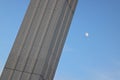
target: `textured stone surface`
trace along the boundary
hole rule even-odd
[[[1,76],[0,80],[53,80],[55,73],[59,60],[61,54],[66,38],[67,34],[69,30],[70,25],[75,9],[77,2],[77,0],[31,0],[30,4],[27,11],[22,24],[19,31],[12,49],[7,61],[5,67]]]

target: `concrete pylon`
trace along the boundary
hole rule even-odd
[[[75,9],[77,2],[77,0],[31,0],[30,4],[27,11],[22,24],[19,31],[12,49],[5,66],[2,74],[0,78],[0,80],[53,80],[55,73],[59,60],[66,38],[70,25]]]

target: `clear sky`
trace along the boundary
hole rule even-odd
[[[120,80],[120,0],[79,0],[76,10],[67,39],[64,47],[63,51],[57,71],[54,80]],[[11,49],[16,36],[19,28],[22,21],[30,0],[0,0],[0,71],[2,70],[5,63],[7,59],[9,53]]]

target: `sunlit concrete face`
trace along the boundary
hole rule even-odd
[[[1,76],[0,80],[53,80],[55,73],[59,60],[66,38],[70,25],[74,12],[77,2],[77,0],[31,0],[30,4],[27,11],[22,24],[19,31],[12,49],[7,61],[5,67]]]

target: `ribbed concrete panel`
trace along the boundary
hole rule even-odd
[[[57,48],[57,52],[55,53],[54,60],[52,60],[53,62],[52,62],[51,69],[49,70],[49,74],[48,75],[49,77],[47,77],[47,78],[52,80],[54,78],[55,72],[58,64],[58,62],[61,55],[61,53],[65,42],[66,36],[68,32],[66,29],[69,29],[69,27],[67,27],[63,30],[63,34],[61,35],[62,38],[65,38],[61,40],[59,44],[59,48]],[[69,17],[70,17],[70,14],[69,14]],[[71,15],[71,16],[73,16]],[[67,31],[65,32],[65,31]],[[64,35],[63,34],[64,34]],[[66,35],[65,35],[66,34]]]
[[[70,4],[70,8],[73,13],[73,15],[78,1],[79,0],[72,0]]]
[[[57,44],[58,46],[59,44],[58,48],[56,47],[57,50],[53,50],[58,52],[55,52],[54,56],[52,56],[53,61],[52,59],[51,62],[52,60],[51,67],[49,67],[49,71],[47,72],[47,76],[48,80],[51,79],[55,78],[54,77],[55,72],[58,64],[62,49],[63,49],[63,46],[65,42],[67,34],[69,30],[70,24],[73,16],[73,12],[70,6],[69,5],[68,13],[66,9],[66,11],[68,15],[67,17],[67,14],[65,19],[63,20],[66,20],[62,22],[64,22],[62,26],[65,26],[62,31],[64,31],[62,33],[64,34],[59,35],[62,37],[59,37]],[[77,1],[75,0],[74,1],[73,3],[72,0],[71,0],[70,4],[71,2],[73,7],[71,7],[75,9]],[[67,6],[67,8],[68,8],[68,7]],[[65,21],[66,21],[66,22],[65,23]],[[61,39],[60,40],[60,38],[61,38]]]
[[[30,79],[28,80],[41,80],[39,75],[32,74]]]
[[[61,13],[56,25],[57,26],[54,32],[53,36],[53,40],[51,42],[50,47],[48,51],[48,52],[44,66],[42,72],[43,75],[47,73],[48,72],[46,72],[50,64],[50,56],[53,54],[52,51],[54,47],[56,39],[58,35],[61,28],[61,26],[60,26],[62,23],[61,19],[62,20],[63,20],[65,11],[66,9],[67,4],[66,1],[62,0],[60,1],[64,2],[63,5],[64,9],[62,9]],[[59,5],[58,8],[60,8]]]
[[[18,56],[19,58],[20,53],[25,41],[27,36],[29,33],[30,26],[33,20],[34,16],[35,15],[38,4],[40,1],[41,0],[35,0],[37,1],[31,0],[30,4],[27,11],[22,24],[18,34],[16,38],[15,42],[12,49],[7,61],[6,66],[6,67],[14,69],[17,62]]]
[[[73,0],[66,0],[68,4],[68,5],[72,2],[70,1],[75,1]]]
[[[0,78],[0,80],[10,80],[11,76],[12,76],[13,70],[8,69],[4,69],[2,74]]]
[[[23,71],[26,61],[31,50],[33,46],[34,41],[36,37],[36,35],[40,26],[39,27],[41,19],[41,17],[44,15],[41,14],[42,10],[44,12],[43,10],[45,10],[45,5],[46,7],[47,1],[45,0],[41,0],[39,6],[37,7],[37,11],[34,17],[34,21],[31,23],[31,27],[29,31],[29,33],[26,39],[26,42],[25,42],[21,52],[21,54],[18,60],[18,62],[16,68],[18,70]],[[39,17],[40,14],[42,15],[40,16]]]
[[[52,34],[51,29],[53,29],[53,27],[49,28],[50,27],[49,24],[51,20],[53,12],[55,8],[57,1],[58,0],[51,0],[48,5],[48,8],[46,10],[46,14],[44,16],[43,20],[42,25],[48,28],[48,31],[45,31],[46,33],[45,32],[45,36],[43,42],[42,47],[39,49],[42,49],[38,52],[40,53],[38,56],[38,61],[37,59],[36,64],[34,68],[34,73],[39,74],[41,74],[42,69],[44,64],[44,60],[45,61],[48,49],[50,46],[49,47],[50,43],[50,38],[51,40],[50,36]],[[46,34],[50,34],[48,35],[46,35]]]
[[[16,40],[14,44],[8,59],[4,69],[1,78],[0,76],[0,80],[53,80],[54,75],[57,67],[62,50],[63,46],[65,42],[66,38],[70,25],[74,12],[77,2],[77,0],[31,0],[30,4],[27,11],[20,29],[16,38]]]
[[[11,78],[9,79],[12,80],[20,80],[21,74],[22,72],[14,70],[14,72]]]
[[[40,49],[43,40],[44,34],[46,31],[47,27],[44,26],[41,26],[41,24],[42,22],[41,19],[43,19],[45,13],[45,9],[47,7],[47,5],[49,3],[49,0],[42,0],[42,2],[41,2],[41,7],[40,7],[41,9],[39,10],[40,13],[38,13],[38,17],[41,14],[41,16],[40,16],[40,21],[38,20],[37,23],[39,24],[38,26],[40,27],[37,29],[37,34],[36,34],[36,37],[33,45],[31,50],[30,51],[29,53],[28,59],[25,66],[25,70],[26,72],[32,72],[33,67],[35,65],[35,61],[36,61],[39,52],[39,49]],[[45,2],[45,4],[42,3],[42,2]],[[42,9],[41,7],[43,7]],[[45,1],[46,1],[46,2]],[[37,18],[37,17],[36,18]]]
[[[60,43],[59,48],[56,54],[56,56],[54,60],[54,61],[51,72],[49,76],[49,79],[52,80],[53,80],[55,73],[55,72],[57,68],[58,64],[61,54],[65,41],[69,30],[70,26],[73,16],[73,11],[71,9],[70,12],[68,19],[66,23],[66,29],[65,27],[63,38],[62,36],[63,39]],[[75,4],[73,8],[75,9],[75,8],[77,4],[78,3],[75,3],[76,5]],[[77,0],[73,0],[76,2],[77,2]],[[74,9],[74,11],[75,11],[75,10]]]
[[[26,73],[24,71],[21,77],[21,80],[29,80],[31,74],[30,73]]]
[[[63,14],[63,18],[60,18],[63,20],[59,20],[62,22],[58,25],[59,27],[58,34],[55,36],[56,38],[54,42],[54,46],[53,46],[51,51],[50,58],[48,61],[49,61],[48,64],[49,64],[47,70],[45,74],[46,74],[45,77],[46,79],[48,77],[51,71],[51,68],[55,58],[56,51],[58,46],[57,46],[60,42],[62,39],[59,37],[61,37],[61,33],[62,35],[65,27],[64,24],[66,21],[66,17],[68,16],[67,12],[68,14],[68,10],[69,8],[66,2],[65,6],[66,5],[64,9],[65,9],[65,11],[61,13],[65,13]],[[67,14],[67,15],[66,15],[66,14]]]
[[[66,29],[65,30],[66,26],[66,22],[67,22],[70,11],[70,9],[68,5],[67,4],[65,15],[64,13],[64,17],[62,21],[63,21],[61,25],[61,30],[59,30],[59,35],[57,37],[55,45],[52,52],[53,52],[53,56],[52,54],[51,59],[50,66],[47,68],[49,68],[47,74],[46,78],[50,79],[51,77],[52,79],[51,75],[54,74],[50,72],[54,72],[53,68],[53,64],[54,64],[56,60],[55,61],[56,57],[57,54],[56,54],[59,48],[58,44],[59,45],[61,45],[61,41],[63,40],[63,37],[61,36],[66,35],[64,33]],[[62,54],[60,52],[57,53]]]
[[[48,42],[51,42],[53,35],[54,34],[56,27],[55,27],[60,16],[60,14],[63,7],[59,7],[59,6],[64,4],[64,0],[59,0],[60,2],[57,3],[54,11],[52,15],[54,15],[54,16],[52,16],[52,19],[50,21],[49,29],[48,30],[49,32],[46,34],[46,37],[48,35],[49,39],[48,39],[49,41]],[[32,54],[30,55],[30,59],[28,60],[28,63],[25,69],[25,71],[31,71],[33,67],[33,65],[31,65],[31,61],[34,65],[35,61],[38,56],[37,55],[40,55],[38,54],[39,53],[39,50],[41,46],[40,46],[42,44],[41,41],[38,41],[38,40],[41,40],[39,36],[40,34],[38,35],[38,37],[36,38],[35,45],[33,46],[33,51],[31,51]],[[37,53],[34,53],[36,51]],[[58,9],[60,10],[58,11]],[[40,42],[39,44],[38,42]],[[48,47],[52,45],[50,45]],[[48,54],[48,51],[47,54]],[[33,58],[33,57],[35,57]],[[52,28],[53,27],[53,28]],[[51,33],[51,34],[50,33]],[[50,34],[50,35],[49,35]]]

